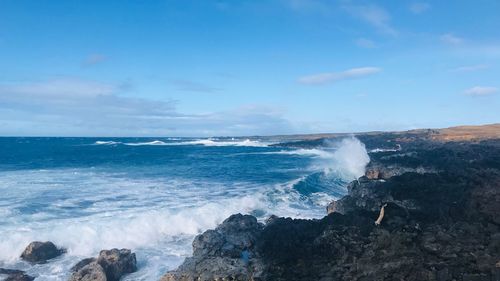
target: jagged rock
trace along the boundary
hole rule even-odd
[[[366,168],[365,175],[368,179],[374,180],[379,179],[386,180],[392,177],[400,175],[411,172],[420,174],[427,173],[435,173],[436,171],[430,168],[425,168],[421,166],[413,168],[414,167],[406,167],[398,165],[392,165],[386,166],[379,164],[375,164],[374,165],[372,161]]]
[[[279,218],[279,217],[273,214],[274,215],[269,216],[266,220],[266,222],[265,220],[266,225],[270,224],[275,221],[275,220]]]
[[[69,281],[108,281],[106,274],[101,266],[94,261],[93,261],[81,267],[71,275]]]
[[[125,274],[134,272],[137,270],[136,263],[136,258],[135,253],[131,253],[130,249],[112,249],[110,250],[102,250],[99,255],[97,259],[97,263],[103,268],[106,274],[108,281],[117,281]]]
[[[101,281],[118,281],[125,274],[134,272],[137,270],[135,253],[133,253],[128,249],[113,249],[109,250],[102,250],[97,258],[87,258],[82,260],[72,267],[73,274],[68,281],[88,281],[92,280]]]
[[[23,271],[19,270],[8,269],[0,268],[0,276],[1,278],[3,274],[4,279],[1,280],[8,281],[31,281],[35,278],[28,275]]]
[[[95,262],[98,260],[95,258],[86,258],[80,261],[71,268],[72,273],[73,272],[77,272],[78,271],[85,266],[93,262]]]
[[[43,242],[35,241],[30,243],[22,253],[21,258],[29,262],[36,263],[44,263],[48,260],[52,259],[59,256],[64,253],[65,253],[65,249],[58,249],[51,241]]]
[[[197,236],[193,242],[193,257],[187,258],[183,264],[176,270],[168,273],[160,280],[165,281],[212,280],[250,280],[257,277],[260,271],[258,259],[255,254],[255,246],[257,238],[262,230],[263,225],[257,222],[254,216],[237,214],[231,216],[214,230],[209,230]]]

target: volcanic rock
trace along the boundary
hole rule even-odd
[[[0,268],[0,277],[4,276],[4,281],[31,281],[35,278],[28,275],[23,271],[10,269]]]
[[[125,274],[134,272],[137,270],[135,253],[133,253],[128,249],[112,249],[110,250],[102,250],[97,258],[86,258],[77,263],[72,269],[73,273],[69,280],[72,281],[88,281],[92,280],[101,281],[118,281]]]
[[[23,252],[21,256],[22,259],[32,263],[44,263],[48,260],[52,259],[61,255],[66,251],[63,249],[58,249],[51,241],[43,242],[36,241],[30,243]]]

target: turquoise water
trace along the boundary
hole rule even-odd
[[[207,229],[214,227],[229,215],[237,212],[252,214],[262,220],[272,214],[304,218],[318,218],[324,216],[326,203],[343,195],[347,183],[362,173],[368,157],[362,143],[352,138],[317,149],[296,149],[271,146],[271,142],[261,139],[249,139],[123,138],[0,138],[0,266],[25,270],[39,280],[65,280],[72,265],[83,258],[97,255],[99,250],[115,247],[132,249],[137,255],[139,271],[128,276],[125,280],[157,280],[163,273],[178,266],[186,256],[191,255],[191,243],[194,236]],[[46,264],[31,266],[19,260],[19,256],[25,246],[32,240],[48,240],[68,249],[67,254]]]

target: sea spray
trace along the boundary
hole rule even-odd
[[[364,175],[366,166],[370,160],[369,156],[364,144],[358,139],[354,137],[348,137],[350,138],[345,138],[339,141],[326,141],[324,149],[319,153],[315,153],[320,157],[312,164],[315,169],[322,170],[325,175],[332,175],[339,176],[347,181],[356,179],[361,176]]]
[[[364,144],[358,139],[354,137],[350,137],[342,140],[339,147],[338,147],[333,156],[335,160],[336,167],[340,168],[343,174],[345,174],[347,177],[352,176],[354,179],[364,175],[366,166],[370,161],[370,159]]]

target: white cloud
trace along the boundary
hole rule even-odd
[[[498,88],[494,87],[486,86],[475,86],[464,91],[465,96],[466,95],[473,96],[486,96],[494,94],[498,92]]]
[[[455,35],[451,33],[448,33],[441,35],[440,38],[441,41],[447,44],[456,45],[463,43],[464,39]]]
[[[489,68],[489,65],[483,64],[479,64],[475,65],[469,65],[457,67],[453,69],[452,70],[452,71],[457,72],[472,72],[487,69]]]
[[[176,110],[177,101],[169,100],[152,100],[141,98],[121,95],[128,87],[120,83],[114,84],[75,79],[59,79],[55,80],[32,83],[20,83],[0,84],[0,135],[44,135],[75,136],[155,136],[173,135],[178,136],[250,135],[294,133],[293,128],[289,121],[282,117],[282,112],[269,107],[255,106],[248,106],[231,110],[201,114],[191,114],[181,113]]]
[[[428,3],[420,2],[415,2],[411,4],[409,8],[412,13],[416,14],[420,14],[426,11],[430,8],[430,5]]]
[[[61,79],[56,79],[48,81],[17,84],[0,84],[0,94],[8,93],[12,95],[27,96],[34,98],[68,97],[70,98],[81,97],[86,97],[104,95],[109,95],[118,90],[119,86],[103,83],[92,81],[86,81],[78,79],[68,78],[63,78]]]
[[[364,38],[358,38],[355,42],[355,43],[358,47],[367,48],[375,48],[376,46],[376,44],[371,40]]]
[[[344,7],[350,14],[359,19],[373,26],[380,32],[391,35],[398,35],[396,29],[391,26],[390,21],[390,16],[388,12],[384,9],[378,6],[372,5],[367,6],[346,6]]]
[[[331,83],[342,80],[358,78],[378,73],[382,71],[380,68],[374,67],[362,67],[360,68],[355,68],[339,72],[322,73],[305,76],[299,78],[298,82],[302,84],[315,85],[321,85]]]

